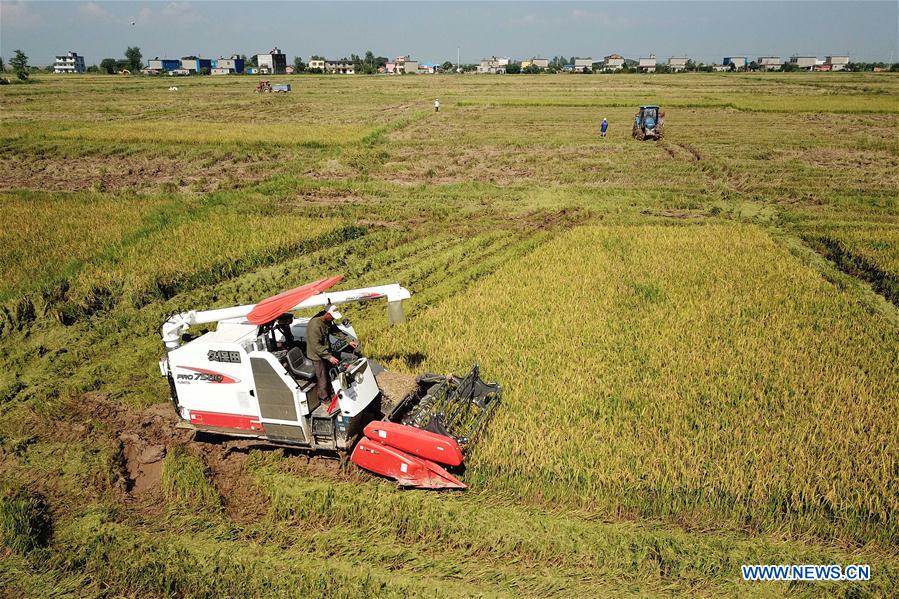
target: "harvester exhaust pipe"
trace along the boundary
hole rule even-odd
[[[405,321],[405,317],[403,307],[403,300],[396,300],[394,301],[388,301],[388,320],[390,325],[396,325]]]

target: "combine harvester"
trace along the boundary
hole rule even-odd
[[[363,468],[398,481],[400,486],[432,489],[445,488],[463,489],[467,486],[446,469],[461,467],[465,452],[483,430],[501,396],[500,385],[483,383],[476,364],[464,378],[427,374],[417,377],[415,390],[396,402],[382,394],[375,377],[385,369],[333,336],[331,352],[341,361],[329,371],[333,396],[329,404],[318,401],[313,364],[305,355],[307,318],[293,319],[292,311],[386,298],[389,320],[392,325],[404,320],[402,302],[410,297],[409,291],[397,284],[324,293],[343,278],[338,276],[310,283],[250,305],[175,314],[161,328],[167,355],[160,362],[161,374],[167,378],[181,428],[254,439],[321,452],[352,452],[351,460]],[[188,332],[191,326],[217,322],[216,331],[204,331],[196,338]],[[346,322],[336,324],[350,339],[357,339],[353,326]]]

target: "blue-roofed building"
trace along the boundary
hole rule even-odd
[[[245,60],[237,55],[233,55],[229,58],[220,58],[211,60],[211,68],[212,74],[240,74],[244,72],[245,68]]]
[[[198,72],[205,68],[211,70],[212,68],[212,63],[211,59],[204,59],[194,56],[189,56],[187,57],[183,57],[180,62],[180,68],[187,71]]]
[[[157,56],[156,58],[149,60],[146,68],[151,71],[164,72],[170,72],[175,70],[181,68],[181,61],[176,59],[159,59]]]

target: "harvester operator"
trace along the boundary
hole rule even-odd
[[[313,362],[318,398],[324,403],[330,399],[330,381],[328,373],[328,365],[338,365],[339,359],[332,355],[329,339],[331,335],[347,343],[354,349],[358,346],[358,342],[352,339],[337,327],[334,321],[340,319],[343,315],[333,306],[329,306],[327,309],[316,314],[308,321],[306,332],[307,337],[306,350],[306,356]]]

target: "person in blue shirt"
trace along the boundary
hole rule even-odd
[[[601,129],[601,136],[603,139],[606,135],[606,134],[608,127],[608,122],[606,118],[602,118]]]

